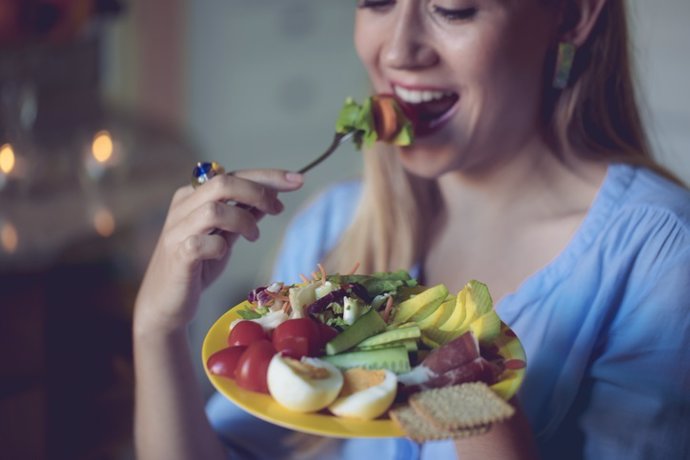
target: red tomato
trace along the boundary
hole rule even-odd
[[[298,319],[291,319],[284,322],[277,326],[273,332],[272,340],[273,344],[277,351],[284,351],[292,357],[300,358],[305,355],[312,356],[318,356],[320,345],[320,337],[319,328],[316,322],[310,318],[300,318]],[[304,353],[298,356],[293,355],[298,352]],[[305,346],[306,341],[306,350],[304,350]]]
[[[248,390],[269,394],[267,383],[267,372],[269,364],[276,352],[270,341],[264,339],[256,341],[249,345],[239,359],[235,372],[236,381],[239,386]]]
[[[207,367],[211,374],[231,378],[235,378],[235,371],[238,362],[241,356],[247,347],[245,346],[233,346],[218,351],[211,355],[207,361]]]
[[[247,320],[244,320],[237,323],[232,329],[228,337],[228,346],[247,346],[256,341],[266,339],[266,335],[261,325],[255,322]]]
[[[338,335],[338,330],[321,322],[317,322],[319,330],[320,338],[320,349],[325,349],[326,344]]]

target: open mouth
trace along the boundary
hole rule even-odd
[[[415,136],[423,136],[428,135],[441,128],[452,116],[455,108],[459,99],[459,95],[454,92],[424,89],[422,90],[406,88],[400,86],[394,85],[394,93],[407,117],[410,119],[414,126]]]

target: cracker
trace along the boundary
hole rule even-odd
[[[416,412],[423,416],[433,425],[442,430],[455,430],[489,424],[504,420],[512,416],[514,412],[514,408],[496,394],[485,384],[481,382],[473,382],[419,392],[411,396],[409,402]]]
[[[420,414],[413,408],[409,405],[405,405],[390,411],[389,414],[394,421],[399,424],[408,437],[416,442],[422,443],[435,440],[452,439],[456,440],[485,433],[490,430],[490,424],[455,430],[446,430],[440,429]]]

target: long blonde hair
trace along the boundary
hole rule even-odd
[[[624,0],[608,0],[605,5],[589,38],[578,50],[570,86],[561,91],[551,90],[549,78],[545,85],[544,108],[544,126],[546,137],[558,155],[568,150],[596,161],[625,163],[646,166],[676,180],[653,159],[638,107],[631,62],[626,11]],[[421,260],[430,237],[430,225],[441,206],[438,187],[434,181],[414,177],[404,171],[391,147],[379,146],[373,151],[365,152],[365,167],[362,199],[353,223],[326,259],[326,266],[332,271],[347,270],[359,262],[361,273],[409,268]]]

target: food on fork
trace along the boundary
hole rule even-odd
[[[413,141],[413,125],[401,108],[394,96],[390,95],[375,95],[365,99],[361,105],[356,102],[351,98],[347,98],[336,122],[336,132],[340,134],[355,133],[354,140],[359,149],[362,145],[369,147],[377,141],[389,143],[400,146],[410,145]]]

